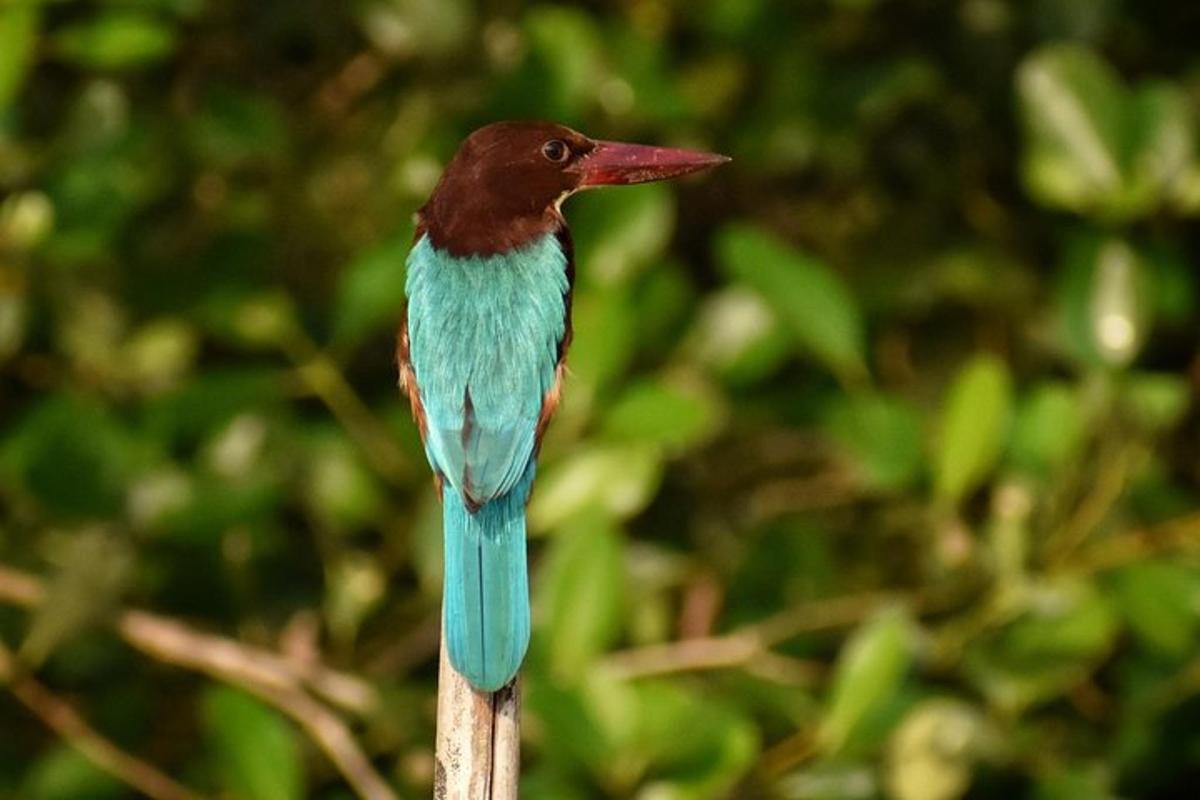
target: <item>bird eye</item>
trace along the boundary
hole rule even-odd
[[[558,163],[565,161],[570,153],[568,146],[563,141],[555,139],[545,143],[542,148],[542,154],[550,161]]]

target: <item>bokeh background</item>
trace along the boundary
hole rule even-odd
[[[691,181],[590,193],[567,204],[579,262],[571,375],[529,510],[536,624],[525,675],[524,798],[896,800],[1177,798],[1200,783],[1200,370],[1196,216],[1200,215],[1198,6],[1164,0],[631,0],[579,3],[449,0],[92,0],[2,0],[0,25],[0,798],[426,798],[431,789],[440,556],[438,504],[391,363],[413,217],[459,142],[474,127],[500,118],[554,118],[597,136],[721,150],[734,163]]]

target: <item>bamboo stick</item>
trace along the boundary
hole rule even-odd
[[[449,663],[443,631],[439,671],[437,717],[435,781],[434,800],[516,800],[518,793],[519,767],[519,725],[520,697],[519,676],[496,693],[478,692]]]

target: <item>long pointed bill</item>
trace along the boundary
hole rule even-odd
[[[582,175],[579,188],[594,186],[633,184],[667,179],[723,164],[731,160],[727,156],[683,149],[658,147],[618,142],[596,141],[594,149],[567,170]]]

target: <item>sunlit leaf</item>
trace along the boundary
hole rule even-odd
[[[770,376],[786,360],[790,347],[790,337],[775,313],[760,294],[746,287],[732,286],[708,295],[696,314],[694,323],[685,343],[686,351],[699,363],[713,369],[729,382],[735,384],[752,383]]]
[[[649,443],[631,442],[582,449],[565,460],[549,465],[539,473],[538,482],[529,507],[530,524],[537,531],[556,527],[574,515],[592,506],[597,506],[620,518],[626,518],[643,509],[658,487],[662,472],[662,456],[658,448]]]
[[[777,312],[801,345],[844,379],[857,379],[865,373],[865,334],[860,312],[850,291],[833,271],[819,261],[788,246],[771,235],[752,227],[739,224],[724,228],[718,240],[717,251],[722,265],[730,277],[756,289]]]
[[[1160,81],[1128,90],[1108,64],[1089,48],[1078,44],[1053,44],[1032,53],[1019,68],[1017,84],[1028,135],[1021,171],[1031,193],[1043,203],[1107,219],[1126,219],[1141,216],[1165,204],[1188,208],[1192,191],[1188,182],[1195,158],[1195,119],[1183,93],[1174,86]]]
[[[1188,192],[1183,180],[1196,161],[1195,118],[1186,93],[1173,84],[1157,82],[1139,88],[1134,94],[1127,115],[1130,126],[1128,150],[1130,154],[1128,198],[1127,203],[1136,208],[1152,208],[1166,201],[1176,202]]]
[[[53,38],[54,51],[62,58],[84,67],[103,69],[121,69],[145,66],[170,56],[176,48],[176,35],[173,28],[153,16],[132,11],[108,11],[89,21],[78,23],[58,31]]]
[[[1087,431],[1087,420],[1078,391],[1061,382],[1049,381],[1032,388],[1019,404],[1014,419],[1012,450],[1013,460],[1022,467],[1041,472],[1051,471],[1067,464],[1080,453]]]
[[[464,0],[377,0],[362,6],[361,19],[364,30],[374,45],[392,58],[401,59],[417,56],[436,57],[449,55],[461,48],[470,33],[473,7]]]
[[[978,711],[965,703],[948,699],[933,699],[921,703],[911,710],[894,733],[889,743],[887,777],[890,796],[898,800],[954,800],[962,796],[970,783],[982,736],[983,718]]]
[[[1061,315],[1063,343],[1072,356],[1084,364],[1113,367],[1126,367],[1136,357],[1149,332],[1154,304],[1154,271],[1148,267],[1130,243],[1122,238],[1085,235],[1069,240],[1058,287],[1058,301]]]
[[[9,2],[0,8],[0,115],[6,110],[13,97],[19,92],[32,61],[37,43],[40,12],[39,2]]]
[[[574,682],[582,679],[589,664],[611,644],[620,630],[625,592],[623,542],[621,533],[603,513],[584,513],[567,524],[561,534],[554,539],[541,578],[539,601],[544,606],[544,633],[551,667],[562,682]]]
[[[914,646],[911,623],[902,613],[891,611],[879,615],[863,624],[845,643],[838,659],[826,712],[821,724],[819,739],[826,751],[835,752],[841,749],[865,720],[893,698],[906,674],[913,655]]]
[[[1029,136],[1022,166],[1023,176],[1031,192],[1044,203],[1080,211],[1117,205],[1124,187],[1121,156],[1124,139],[1124,108],[1128,94],[1109,66],[1089,50],[1079,45],[1066,44],[1047,47],[1028,57],[1017,72],[1017,85]]]
[[[720,422],[721,410],[718,400],[706,387],[685,382],[647,381],[632,385],[607,411],[603,429],[608,436],[634,441],[655,442],[677,449],[689,447],[701,442],[713,434]]]
[[[985,479],[1002,451],[1009,423],[1011,382],[1006,364],[991,355],[979,355],[968,362],[958,374],[949,390],[942,410],[938,444],[934,461],[935,491],[940,498],[951,503],[958,502]]]

